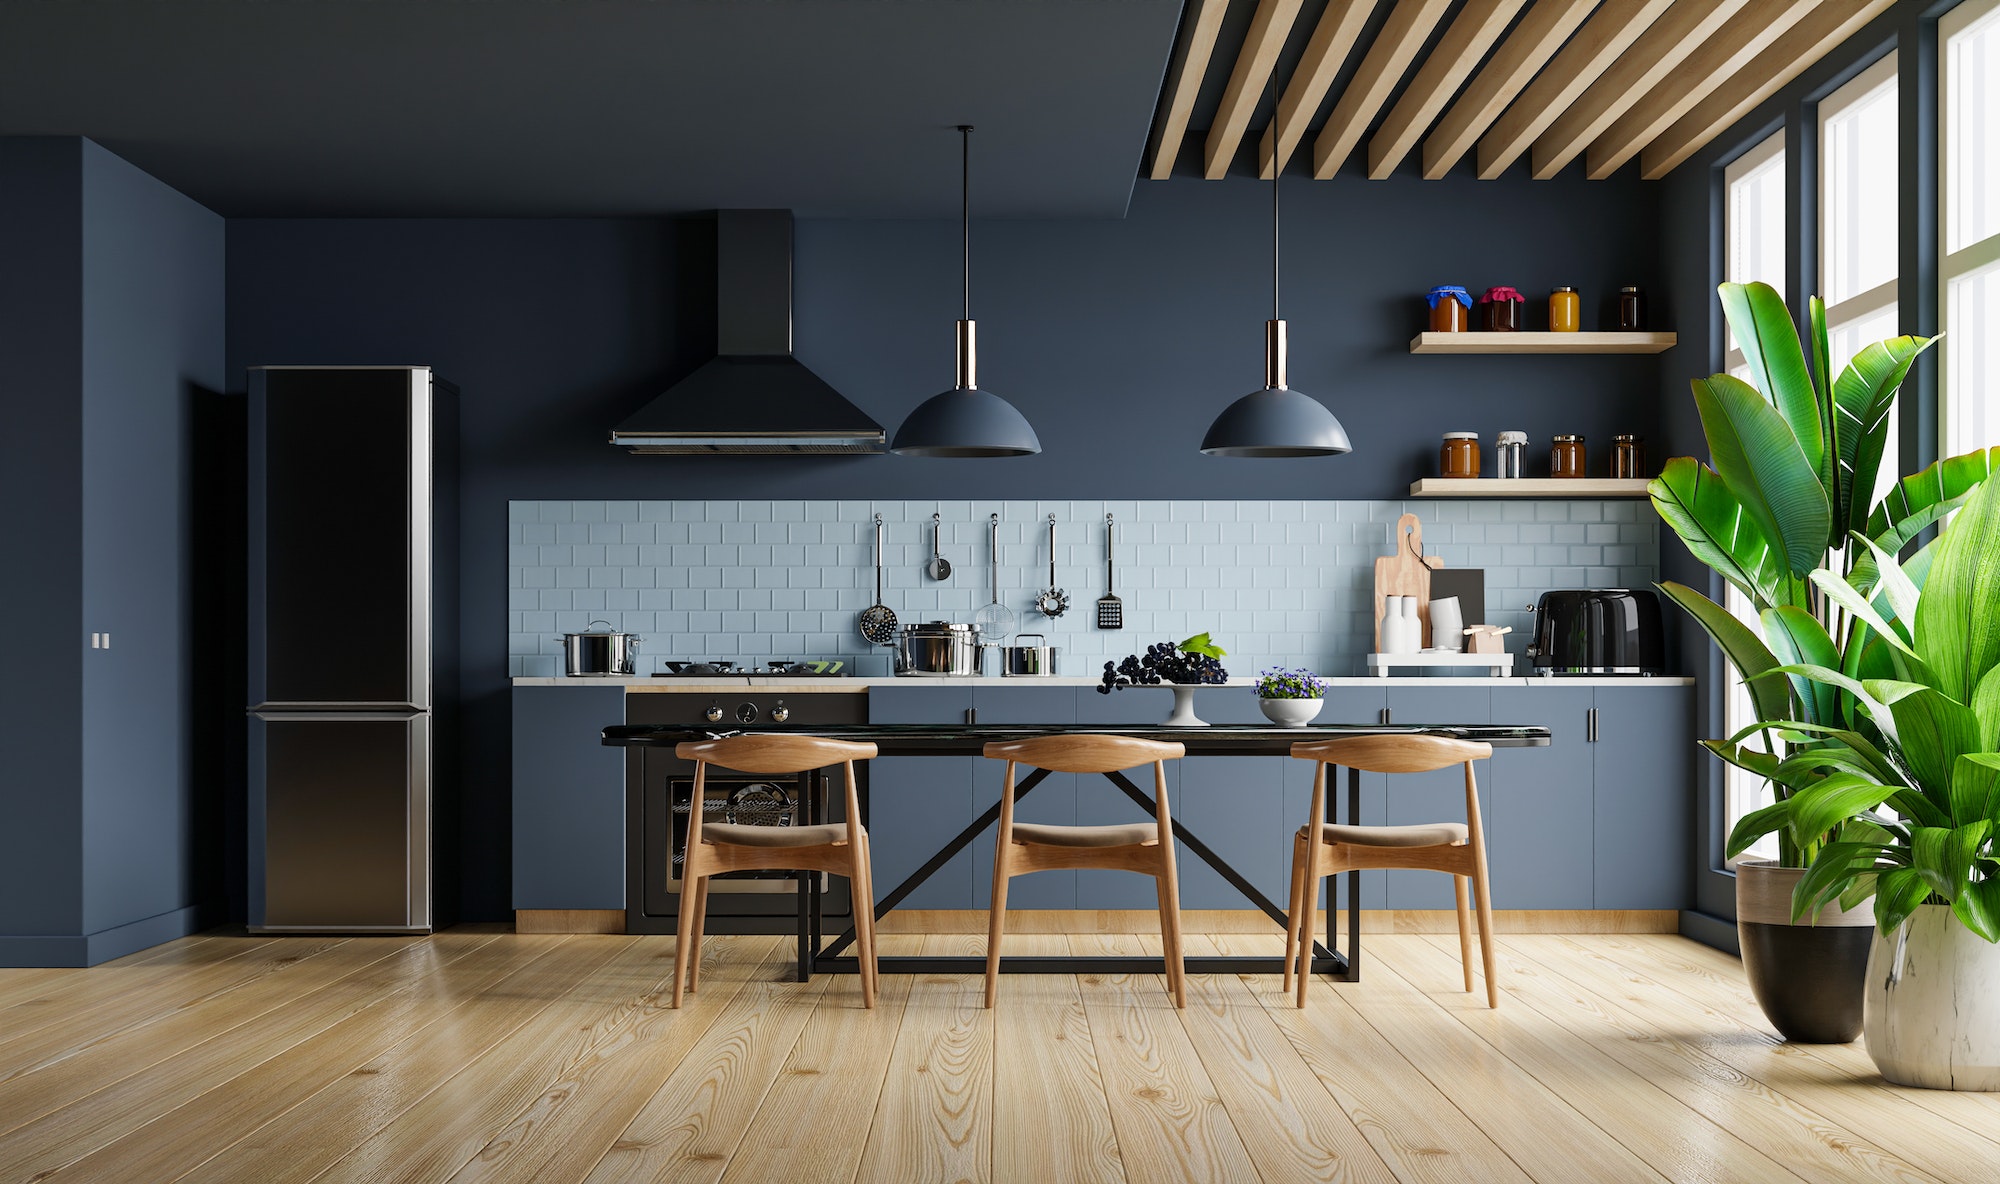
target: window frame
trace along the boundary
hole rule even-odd
[[[1734,232],[1731,215],[1734,207],[1734,191],[1737,185],[1771,166],[1775,162],[1781,173],[1790,169],[1785,157],[1788,145],[1787,129],[1781,126],[1766,137],[1743,151],[1723,169],[1722,202],[1723,236],[1722,266],[1725,279],[1733,280]],[[1747,360],[1742,350],[1735,346],[1725,321],[1723,334],[1724,348],[1723,370],[1728,373],[1744,365]],[[1781,235],[1789,245],[1790,225],[1783,227]]]
[[[1827,127],[1832,120],[1891,84],[1900,86],[1899,53],[1892,47],[1874,62],[1816,104],[1817,180],[1816,270],[1822,289],[1831,270],[1828,257],[1829,153],[1826,147]],[[1825,316],[1830,330],[1899,306],[1901,275],[1827,306]],[[1900,209],[1895,224],[1901,223]],[[1900,142],[1897,159],[1900,166]]]
[[[1936,102],[1938,135],[1937,180],[1938,320],[1944,339],[1939,343],[1941,380],[1938,391],[1937,422],[1939,456],[1948,456],[1954,453],[1953,395],[1956,387],[1950,321],[1952,309],[1951,286],[1955,280],[2000,263],[2000,231],[1952,250],[1951,196],[1952,192],[1951,40],[2000,10],[2000,0],[1963,0],[1940,16],[1937,25],[1937,85]]]

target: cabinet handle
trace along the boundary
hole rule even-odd
[[[1392,723],[1392,713],[1390,708],[1385,707],[1379,711],[1379,721],[1383,726]]]
[[[971,725],[977,723],[976,712],[976,708],[967,708],[964,713],[965,717],[965,723]]]
[[[1598,741],[1598,711],[1594,707],[1587,710],[1587,742],[1594,743]]]

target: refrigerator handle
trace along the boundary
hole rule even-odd
[[[331,705],[303,704],[261,704],[248,710],[250,716],[265,721],[399,721],[429,715],[428,710],[405,704],[387,705],[354,705],[345,709],[336,709]]]

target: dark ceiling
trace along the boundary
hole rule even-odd
[[[975,212],[985,216],[1122,217],[1138,173],[1182,5],[1176,0],[205,0],[0,0],[0,134],[84,134],[224,215],[475,216],[654,214],[722,208],[789,207],[808,217],[952,217],[958,206],[957,122],[974,123]]]

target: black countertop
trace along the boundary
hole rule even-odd
[[[679,743],[745,734],[794,733],[876,743],[881,755],[977,755],[986,743],[1050,734],[1106,734],[1181,742],[1191,755],[1286,755],[1296,742],[1362,735],[1421,734],[1484,742],[1496,747],[1546,747],[1551,741],[1548,727],[1475,724],[1330,725],[1295,727],[1268,725],[1215,725],[1198,727],[1129,726],[1085,724],[1018,725],[964,724],[861,724],[729,729],[672,724],[611,726],[602,730],[602,745],[617,747],[670,747]]]

